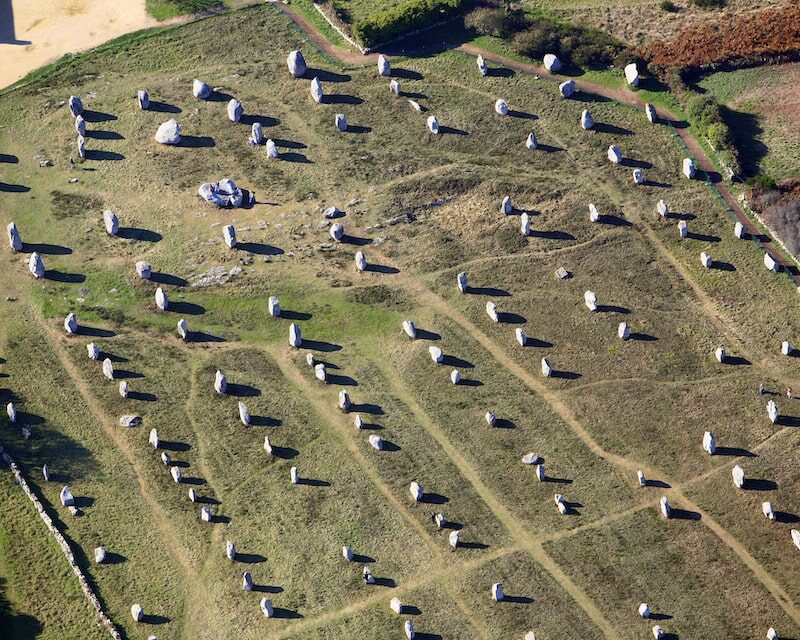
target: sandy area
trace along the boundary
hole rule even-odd
[[[154,19],[146,14],[144,0],[0,0],[0,88],[8,86],[31,71],[58,58],[65,53],[76,52],[92,47],[129,32],[158,24]]]

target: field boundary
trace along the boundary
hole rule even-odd
[[[61,549],[76,577],[86,598],[95,610],[100,620],[100,626],[104,627],[115,640],[122,640],[122,636],[109,616],[105,611],[98,597],[90,584],[86,574],[76,561],[74,553],[69,543],[46,510],[45,506],[28,484],[18,466],[0,443],[0,457],[10,468],[15,480],[35,508],[53,538]]]

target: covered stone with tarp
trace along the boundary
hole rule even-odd
[[[198,190],[198,195],[205,200],[220,207],[229,208],[237,208],[242,206],[244,196],[242,191],[232,179],[225,178],[217,182],[203,183]]]

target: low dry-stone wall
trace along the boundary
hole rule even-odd
[[[47,514],[44,506],[28,484],[20,470],[9,454],[0,446],[0,456],[10,468],[16,481],[33,504],[39,515],[58,544],[68,561],[79,582],[84,594],[96,611],[101,625],[105,627],[114,640],[122,640],[122,636],[108,615],[104,611],[100,602],[90,585],[85,574],[77,563],[73,552],[68,542],[56,526],[51,517]]]

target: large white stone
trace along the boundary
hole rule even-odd
[[[181,141],[181,131],[180,126],[175,119],[170,119],[159,126],[156,132],[155,137],[156,142],[167,145],[178,145]]]
[[[307,66],[303,56],[302,52],[298,50],[294,50],[289,53],[287,59],[287,64],[290,72],[293,77],[298,78],[304,76],[307,70]]]

